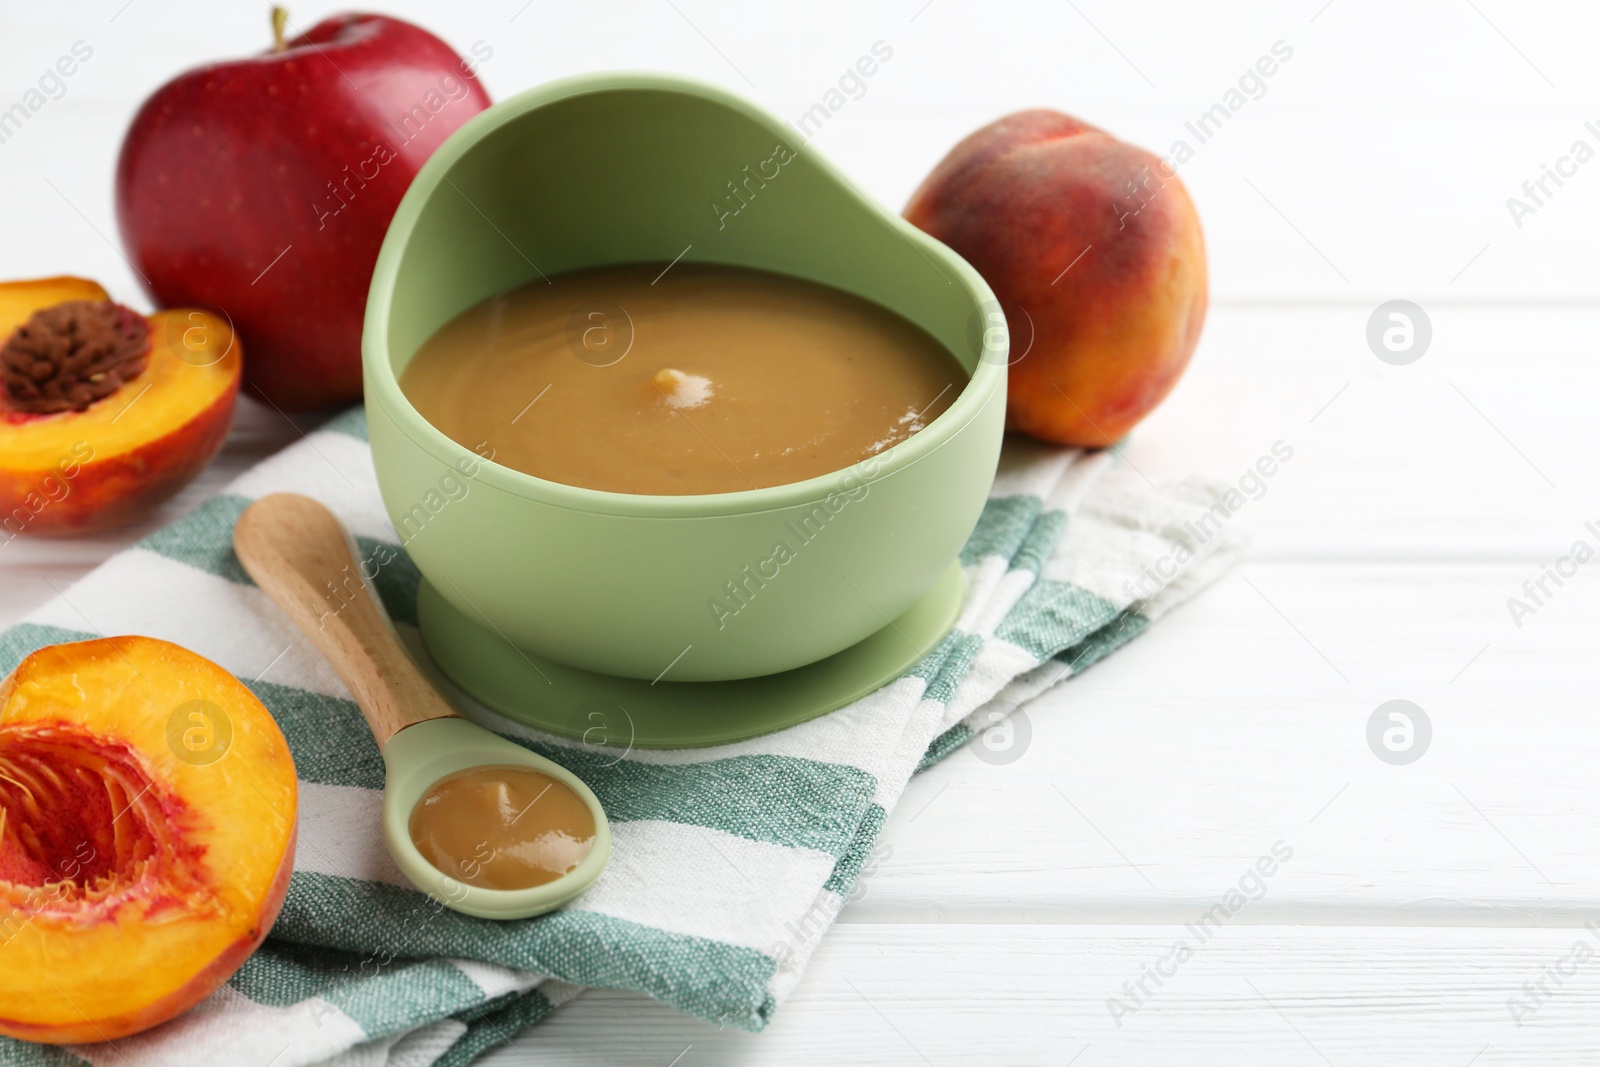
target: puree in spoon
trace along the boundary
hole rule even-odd
[[[458,315],[423,343],[401,376],[401,389],[420,414],[448,437],[499,463],[545,479],[604,491],[670,495],[732,492],[795,482],[849,467],[906,439],[942,413],[960,392],[968,376],[952,354],[930,334],[893,311],[842,290],[785,275],[739,267],[681,263],[610,266],[554,276],[492,297]]]
[[[557,779],[530,768],[505,765],[479,766],[445,777],[435,783],[412,810],[408,830],[415,846],[438,870],[463,883],[490,889],[522,889],[545,884],[573,870],[589,854],[595,835],[595,820],[586,803],[573,789]]]

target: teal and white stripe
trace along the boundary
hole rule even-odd
[[[533,731],[476,708],[471,717],[567,764],[596,790],[614,824],[614,858],[595,889],[564,911],[532,920],[495,924],[440,909],[406,884],[379,840],[382,760],[344,686],[241,570],[230,548],[233,520],[253,498],[279,490],[307,493],[334,508],[367,551],[396,540],[376,489],[361,411],[356,409],[242,476],[222,495],[106,563],[25,622],[0,635],[0,672],[42,645],[103,634],[142,633],[180,643],[239,675],[275,714],[294,752],[301,787],[299,848],[288,898],[269,942],[224,989],[181,1019],[110,1048],[87,1046],[63,1052],[10,1042],[0,1044],[0,1063],[187,1064],[241,1063],[375,1065],[463,1064],[535,1022],[586,985],[634,990],[718,1023],[759,1031],[798,980],[912,774],[960,747],[1007,709],[1110,653],[1230,564],[1241,548],[1232,530],[1200,544],[1187,524],[1210,500],[1203,487],[1161,492],[1135,479],[1113,458],[1009,441],[991,499],[962,557],[969,591],[954,633],[906,676],[846,709],[776,734],[706,750],[600,751]],[[373,581],[401,635],[416,650],[416,572],[402,551]],[[1194,556],[1158,593],[1136,603],[1126,589],[1144,567],[1181,547]]]

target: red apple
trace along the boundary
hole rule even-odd
[[[116,174],[117,215],[124,243],[158,305],[211,307],[228,317],[244,342],[246,387],[286,411],[351,402],[361,397],[360,335],[367,292],[381,241],[402,196],[426,159],[448,135],[490,103],[474,71],[493,51],[480,43],[465,61],[441,40],[405,21],[369,14],[334,15],[292,40],[282,40],[286,17],[274,10],[275,46],[263,54],[196,68],[163,85],[138,111],[123,143]]]

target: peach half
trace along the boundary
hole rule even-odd
[[[295,843],[297,786],[290,750],[274,719],[248,688],[219,666],[176,645],[148,637],[126,636],[49,646],[26,657],[0,685],[0,1034],[48,1044],[108,1041],[139,1032],[181,1013],[227,980],[259,945],[276,919],[288,887]]]
[[[242,361],[238,339],[224,318],[191,308],[164,311],[147,318],[110,301],[99,284],[80,278],[63,277],[0,284],[0,543],[20,534],[67,535],[131,523],[176,493],[206,465],[227,436],[241,375]]]

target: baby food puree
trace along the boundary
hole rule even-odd
[[[413,810],[407,829],[421,854],[439,870],[464,883],[491,889],[520,889],[545,884],[576,868],[592,849],[596,823],[586,803],[573,789],[556,779],[533,769],[507,765],[478,767],[449,776],[436,783]]]
[[[840,470],[887,449],[925,427],[952,403],[968,377],[953,355],[924,330],[888,309],[841,290],[777,273],[728,266],[660,263],[611,266],[558,275],[495,296],[454,317],[422,345],[401,376],[402,390],[421,415],[450,438],[501,464],[547,480],[612,492],[671,495],[732,492],[789,483]]]

